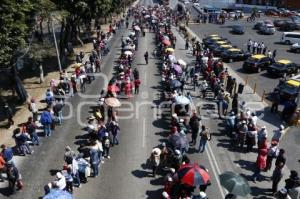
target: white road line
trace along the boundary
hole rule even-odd
[[[144,75],[144,80],[142,80],[146,83],[144,84],[147,85],[147,72],[145,72]]]
[[[145,146],[146,134],[147,136],[146,127],[146,120],[147,119],[143,118],[143,130],[142,145],[143,149]]]

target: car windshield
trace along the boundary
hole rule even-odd
[[[284,68],[288,65],[280,63],[279,63],[275,63],[274,66],[278,68]]]
[[[297,94],[298,92],[298,90],[299,88],[286,83],[283,84],[279,87],[281,91],[289,94]]]

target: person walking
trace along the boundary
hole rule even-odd
[[[271,178],[272,182],[272,191],[273,195],[277,192],[278,188],[278,185],[283,176],[282,169],[278,167],[274,167],[276,168],[274,170]]]
[[[140,79],[135,79],[134,81],[135,89],[134,87],[134,92],[135,94],[139,94],[139,87],[141,83]]]
[[[147,50],[144,55],[144,58],[147,65],[148,63],[148,55],[149,57],[148,52]]]
[[[211,136],[209,132],[209,129],[207,128],[203,125],[202,124],[200,135],[201,139],[200,137],[200,141],[198,149],[198,153],[203,153],[205,150],[205,148],[208,140],[209,141],[211,140]]]
[[[13,114],[12,110],[9,106],[8,103],[5,103],[4,107],[4,111],[7,119],[8,119],[8,127],[9,129],[13,126],[11,125],[14,125]]]
[[[192,145],[196,145],[196,142],[199,131],[200,123],[201,120],[197,115],[196,111],[194,109],[192,117],[190,118],[189,125],[191,129],[192,133],[192,139],[191,143]]]
[[[256,181],[260,176],[260,172],[264,170],[266,167],[266,161],[267,153],[267,149],[259,149],[259,150],[256,162],[256,167],[253,175],[252,176],[254,184]]]
[[[275,49],[272,54],[272,57],[274,60],[277,54],[277,50]]]

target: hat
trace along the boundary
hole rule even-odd
[[[168,176],[167,180],[168,182],[172,182],[173,181],[172,177]]]
[[[170,196],[169,195],[165,190],[162,194],[163,198],[167,198],[166,199]]]
[[[272,140],[271,143],[272,146],[274,146],[278,145],[278,142],[276,140]]]
[[[173,115],[172,113],[172,117],[175,117],[176,119],[177,115],[175,112]]]
[[[176,155],[180,155],[181,154],[180,150],[176,149],[175,152]]]
[[[88,117],[89,120],[94,120],[96,118],[93,116]]]
[[[109,136],[109,135],[106,131],[105,136]]]
[[[242,124],[246,124],[246,121],[244,120],[243,119]]]
[[[280,130],[284,130],[286,128],[282,125],[280,125]]]
[[[63,177],[62,173],[61,172],[57,172],[56,175],[57,178],[60,179]]]
[[[179,121],[180,122],[184,122],[184,119],[181,118]]]
[[[175,173],[175,169],[174,168],[170,168],[170,171],[173,175]]]
[[[207,197],[206,193],[201,191],[200,191],[199,195],[202,199],[203,198]]]
[[[70,146],[66,146],[65,149],[67,151],[71,151],[71,147]]]

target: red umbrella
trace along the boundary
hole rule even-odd
[[[161,42],[167,46],[170,46],[171,44],[171,42],[169,40],[165,39]]]
[[[118,87],[115,85],[109,85],[108,87],[108,91],[113,92],[118,92],[120,90],[119,87]]]
[[[177,172],[178,178],[181,182],[181,183],[192,186],[197,187],[195,186],[206,185],[210,182],[210,177],[207,171],[203,168],[197,164],[196,163],[194,164],[188,164],[181,166]]]

